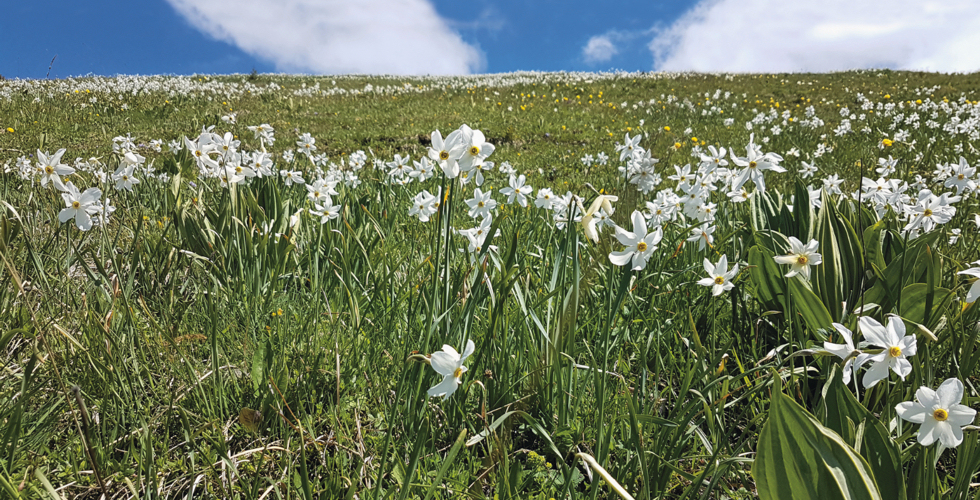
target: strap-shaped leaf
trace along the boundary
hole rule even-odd
[[[761,434],[752,474],[756,481],[759,497],[764,500],[831,500],[836,499],[859,500],[881,500],[881,496],[867,462],[836,433],[817,422],[815,418],[795,402],[781,393],[781,388],[777,385],[774,392],[768,420]]]

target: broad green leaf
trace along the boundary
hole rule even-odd
[[[752,468],[752,474],[756,481],[759,497],[764,500],[834,500],[838,499],[857,500],[882,500],[868,463],[835,432],[817,422],[815,418],[795,402],[781,392],[778,382],[774,392],[768,420],[760,435],[756,458]]]
[[[832,328],[833,319],[829,311],[820,300],[818,296],[810,289],[802,279],[798,277],[788,279],[794,312],[799,313],[809,328],[815,332],[824,329],[828,329]]]
[[[934,330],[953,302],[955,295],[951,290],[939,287],[933,287],[925,283],[915,283],[905,287],[902,292],[902,301],[899,313],[902,318],[925,326],[931,330]]]
[[[822,195],[821,207],[814,225],[813,238],[819,242],[819,252],[822,257],[822,263],[811,268],[811,278],[814,291],[835,319],[842,319],[842,304],[854,304],[860,295],[859,287],[864,264],[863,249],[856,233],[847,219],[838,211],[835,200],[824,191]]]
[[[841,435],[848,444],[859,448],[861,454],[867,461],[873,473],[883,498],[901,500],[906,499],[906,490],[900,450],[881,421],[862,405],[842,382],[841,371],[835,367],[823,390],[825,417],[823,423],[829,428]],[[860,446],[855,442],[856,436],[853,431],[859,425],[865,426]]]
[[[750,278],[754,286],[753,289],[755,298],[761,301],[767,310],[785,310],[786,287],[783,273],[773,259],[774,253],[757,245],[749,249],[748,258]]]

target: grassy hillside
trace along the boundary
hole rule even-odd
[[[0,80],[0,347],[5,367],[0,379],[0,488],[5,498],[665,498],[836,498],[842,476],[859,498],[973,498],[980,464],[974,413],[951,406],[911,424],[899,403],[924,401],[921,388],[963,387],[957,403],[976,410],[980,355],[976,286],[980,218],[976,196],[980,107],[977,76],[872,71],[829,74],[754,75],[533,73],[449,78],[232,76],[82,78],[44,81]],[[439,165],[438,142],[459,129],[466,142],[446,155],[463,165],[458,178]],[[930,444],[924,431],[934,420],[953,430],[935,432],[963,443]],[[845,343],[844,330],[855,340],[840,358],[831,344]],[[526,204],[506,191],[528,184]],[[796,247],[815,240],[820,256]]]

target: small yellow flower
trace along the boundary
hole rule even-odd
[[[675,142],[674,144],[674,148],[676,149],[680,149],[682,146],[683,145],[679,142]]]
[[[881,140],[883,146],[889,147],[893,145],[893,141],[889,139],[886,138]]]
[[[9,133],[13,133],[16,131],[11,127],[9,127],[5,130]]]
[[[665,126],[664,128],[664,132],[665,131],[669,132],[670,131],[670,127],[669,126]]]
[[[693,143],[697,143],[698,142],[698,138],[696,137],[692,137],[691,140]]]
[[[886,94],[883,96],[885,99],[889,99],[891,97],[890,94]]]

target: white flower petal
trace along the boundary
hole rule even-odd
[[[430,356],[430,364],[435,371],[441,375],[446,376],[452,376],[458,366],[459,358],[442,351],[437,351]]]
[[[927,417],[931,418],[931,412],[928,410],[921,404],[914,402],[903,402],[896,405],[896,412],[899,417],[907,421],[918,424],[922,424],[926,419]]]
[[[430,397],[434,397],[445,396],[446,398],[451,397],[456,390],[458,385],[455,379],[452,375],[448,375],[439,384],[430,388],[427,392]]]

